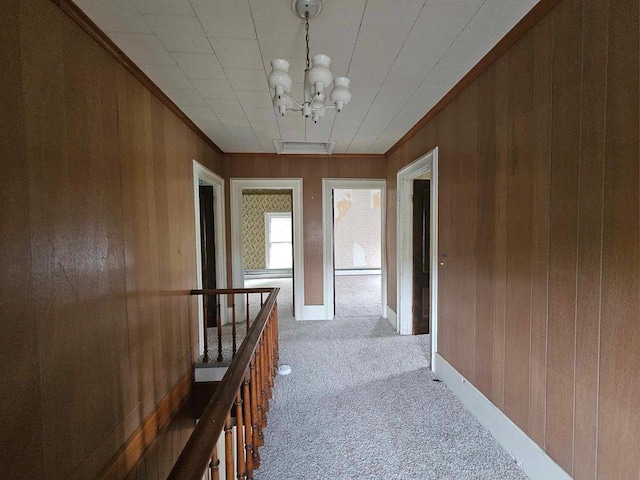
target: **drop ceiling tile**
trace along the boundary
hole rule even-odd
[[[226,114],[222,113],[218,115],[219,120],[227,127],[249,127],[249,121],[244,113],[240,114]]]
[[[230,83],[225,79],[221,80],[211,79],[191,79],[191,82],[205,99],[222,98],[234,98],[235,95]]]
[[[246,115],[248,119],[251,123],[256,122],[276,122],[274,108],[270,107],[271,108],[245,108],[244,110]]]
[[[374,139],[367,136],[361,136],[357,135],[352,141],[347,149],[347,153],[359,153],[366,152],[373,143]]]
[[[206,102],[216,114],[244,114],[242,107],[239,102],[235,96],[231,97],[224,97],[212,98],[206,99]]]
[[[225,72],[235,91],[268,91],[269,87],[268,86],[267,77],[264,69],[226,69]]]
[[[453,2],[449,0],[441,0],[435,1],[429,0],[422,11],[414,27],[414,32],[419,35],[435,33],[447,40],[451,39],[449,35],[459,33],[471,20],[485,0],[471,1],[459,1]]]
[[[109,2],[104,2],[104,0],[76,0],[76,4],[105,32],[136,33],[152,33],[150,28],[141,16],[128,0],[113,0]]]
[[[221,122],[217,119],[199,119],[195,121],[195,122],[198,127],[206,133],[209,132],[215,132],[216,134],[220,134],[224,132],[224,127]]]
[[[282,132],[282,128],[289,129],[300,129],[304,130],[305,123],[304,119],[299,112],[290,112],[285,116],[276,116],[277,122]]]
[[[206,102],[195,88],[189,88],[185,89],[179,88],[163,88],[164,92],[180,107],[185,106],[197,106],[202,105]]]
[[[240,91],[236,92],[236,95],[241,104],[244,109],[251,108],[273,108],[272,98],[269,92],[265,89],[264,91]]]
[[[218,61],[217,57],[212,53],[208,54],[190,53],[173,53],[172,56],[188,77],[194,79],[226,79],[225,73]]]
[[[397,56],[389,73],[390,76],[399,77],[407,76],[420,77],[424,78],[432,69],[446,52],[450,45],[439,46],[430,44],[423,41],[417,37],[410,35]]]
[[[258,19],[255,23],[257,35],[260,45],[260,50],[263,55],[271,60],[275,58],[281,58],[288,59],[292,57],[299,58],[305,58],[305,29],[302,23],[294,23],[285,28],[277,23],[266,22]]]
[[[357,133],[358,128],[336,128],[335,125],[331,133],[330,139],[333,141],[342,141],[346,140],[351,141]]]
[[[392,1],[384,0],[369,0],[366,5],[362,24],[381,25],[385,26],[390,25],[413,25],[421,10],[426,0],[396,0]]]
[[[152,81],[162,89],[170,88],[181,89],[192,89],[193,86],[178,65],[142,65],[141,69],[150,77]]]
[[[257,142],[255,135],[251,126],[247,124],[243,125],[237,124],[239,125],[231,125],[225,126],[229,136],[238,139],[247,140]]]
[[[499,30],[504,34],[526,15],[538,2],[538,0],[522,0],[515,2],[507,0],[487,0],[480,8],[467,27],[469,30],[491,32],[489,31]]]
[[[495,45],[501,38],[497,32],[476,32],[465,29],[460,35],[442,58],[441,63],[447,65],[473,66],[479,62]]]
[[[175,61],[154,34],[142,34],[122,33],[114,32],[107,35],[123,50],[126,55],[138,65],[175,65]]]
[[[395,60],[407,36],[409,29],[400,27],[386,30],[382,35],[378,25],[362,25],[349,71],[347,76],[356,84],[369,85],[379,85],[383,82]]]
[[[357,129],[361,124],[364,116],[360,117],[347,117],[342,114],[337,115],[334,124],[334,130],[344,130]]]
[[[304,141],[305,137],[305,130],[303,124],[302,128],[280,128],[280,135],[281,135],[280,139],[284,140],[299,141]]]
[[[218,120],[217,116],[214,113],[209,107],[205,105],[204,106],[184,106],[182,109],[191,119],[196,120]]]
[[[261,122],[255,121],[251,121],[250,124],[256,134],[256,136],[261,135],[266,135],[272,138],[276,138],[279,134],[279,124],[275,121]]]
[[[337,141],[334,147],[333,153],[335,154],[342,153],[346,153],[348,147],[350,143],[350,140],[346,141]]]
[[[190,4],[189,0],[130,0],[138,12],[142,14],[159,15],[184,16],[196,16]]]
[[[191,0],[192,5],[204,29],[206,35],[212,37],[232,38],[255,39],[256,37],[248,1],[246,0]]]
[[[200,53],[209,54],[213,53],[210,44],[205,35],[197,18],[193,17],[182,17],[170,16],[148,15],[145,19],[164,46],[169,52]]]
[[[279,0],[250,0],[250,6],[253,17],[256,21],[269,22],[276,24],[286,22],[288,26],[290,22],[295,21],[303,23],[303,20],[294,13],[291,7],[291,2]]]
[[[213,36],[210,40],[216,54],[221,64],[224,69],[258,69],[263,68],[262,59],[257,40],[243,39],[213,38]]]
[[[422,85],[426,88],[446,88],[451,89],[469,70],[473,65],[468,66],[460,65],[438,65],[426,78]]]

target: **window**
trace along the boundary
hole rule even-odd
[[[266,253],[266,265],[268,269],[279,269],[292,268],[292,232],[291,213],[275,213],[269,212],[265,214],[265,231]]]

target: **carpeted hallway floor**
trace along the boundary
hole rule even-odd
[[[262,465],[255,475],[256,480],[285,480],[395,479],[414,480],[445,479],[526,479],[525,475],[485,429],[471,416],[443,384],[435,381],[429,369],[429,336],[398,336],[387,320],[376,314],[343,316],[337,308],[337,317],[334,321],[295,322],[290,314],[291,279],[251,281],[247,286],[278,286],[282,289],[279,298],[280,328],[280,363],[291,364],[293,371],[289,376],[277,376],[264,446],[261,450]],[[366,280],[358,277],[340,277],[353,286]],[[358,300],[352,296],[350,304],[355,312],[366,312],[366,307],[358,308]]]

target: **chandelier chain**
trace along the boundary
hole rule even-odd
[[[305,19],[306,41],[306,68],[309,69],[310,67],[310,61],[309,57],[310,53],[309,44],[310,39],[309,34],[309,13],[307,10],[305,13]]]

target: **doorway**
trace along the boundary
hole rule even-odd
[[[323,179],[324,290],[325,317],[332,320],[335,316],[374,315],[386,318],[386,263],[385,246],[386,180],[347,179]]]
[[[194,160],[193,167],[196,255],[196,283],[197,289],[210,288],[226,289],[226,237],[224,219],[224,180],[214,173]],[[226,323],[226,300],[224,296],[217,298],[213,296],[207,299],[209,305],[220,305],[220,315],[218,316],[216,307],[208,309],[206,323],[208,327],[216,326],[219,317],[222,325]],[[204,353],[204,304],[202,296],[197,296],[198,308],[198,323],[197,327],[199,342],[199,354]]]
[[[273,275],[274,271],[286,274],[287,269],[293,278],[293,307],[295,320],[305,320],[302,224],[302,179],[230,179],[231,199],[232,276],[234,288],[242,288],[245,284],[245,258],[249,248],[258,248],[265,264],[260,263],[259,268],[248,270],[264,270],[267,275]],[[261,221],[265,222],[262,231],[264,235],[255,246],[248,246],[245,241],[245,237],[249,236],[249,232],[243,232],[243,200],[244,194],[251,191],[270,192],[287,192],[290,198],[291,208],[290,214],[291,236],[285,235],[287,219],[281,215],[271,215],[274,229],[268,239],[266,234],[268,225],[267,213],[277,214],[282,212],[269,212],[265,211],[261,213]],[[291,268],[278,262],[282,259],[282,253],[292,249]],[[244,314],[244,305],[239,299],[236,303],[240,316]],[[267,266],[267,261],[271,261],[272,256],[275,262],[273,268]]]
[[[397,172],[397,251],[397,329],[400,334],[409,335],[414,333],[414,303],[419,295],[422,300],[418,308],[423,310],[417,313],[428,326],[428,330],[431,336],[431,366],[435,365],[435,356],[437,352],[437,304],[438,286],[437,282],[438,248],[437,226],[438,222],[438,147]],[[416,192],[424,197],[420,200],[415,197],[414,185],[419,187],[420,183],[414,184],[414,180],[429,180],[428,205],[424,198],[425,192]],[[421,275],[418,279],[414,270],[414,263],[418,263],[421,270]],[[414,246],[422,236],[422,245],[415,245],[418,259],[414,258]],[[413,226],[421,215],[423,223]],[[417,228],[422,228],[423,232],[413,232]],[[427,314],[423,311],[428,303]],[[428,316],[428,321],[423,317]]]

